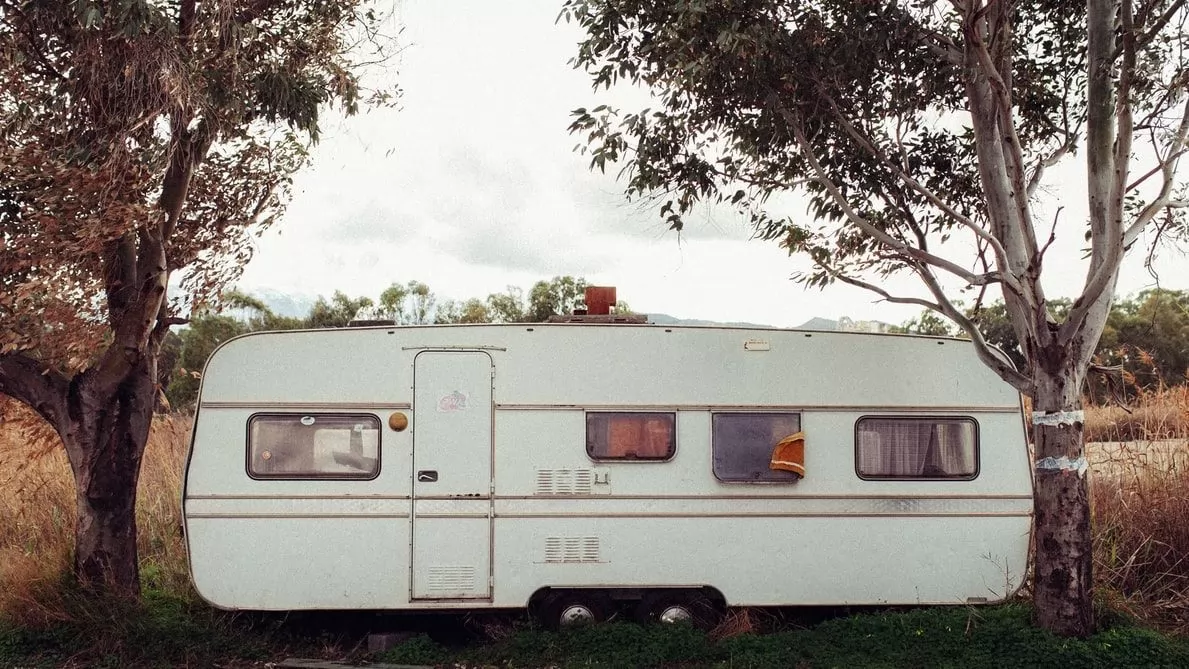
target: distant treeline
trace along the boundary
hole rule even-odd
[[[1104,400],[1126,389],[1149,389],[1185,384],[1189,379],[1189,290],[1149,289],[1130,297],[1116,299],[1098,347],[1096,362],[1098,373],[1091,373],[1090,384],[1096,399]],[[987,341],[1003,350],[1019,368],[1025,363],[1003,303],[999,301],[977,309],[971,308],[966,312],[976,323]],[[947,320],[929,311],[893,330],[900,332],[937,335],[958,335],[958,329]],[[1069,299],[1049,301],[1049,312],[1057,322],[1062,320],[1072,306]]]

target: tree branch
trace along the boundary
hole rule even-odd
[[[997,63],[991,53],[987,43],[972,24],[967,31],[967,42],[973,48],[976,59],[988,81],[995,99],[994,116],[1001,140],[1006,146],[1002,153],[1008,177],[1012,187],[1011,198],[1014,203],[1020,223],[1020,228],[1029,244],[1028,253],[1035,256],[1036,239],[1025,232],[1033,229],[1028,198],[1029,191],[1025,174],[1024,151],[1012,117],[1011,78],[1011,62],[1010,3],[1001,1],[987,4],[984,9],[989,15],[993,3],[995,12],[994,20],[987,18],[988,30],[991,35],[1002,62]]]
[[[795,138],[803,154],[818,178],[823,187],[848,218],[850,222],[867,234],[889,248],[900,252],[912,259],[939,268],[952,274],[973,285],[983,285],[987,283],[1000,282],[1002,278],[1002,272],[977,275],[950,261],[910,245],[890,235],[872,224],[866,219],[857,213],[826,173],[814,155],[811,147],[801,127],[787,110],[780,110],[793,129]]]
[[[920,183],[897,165],[867,137],[851,124],[839,111],[833,100],[826,97],[834,112],[835,119],[853,140],[866,150],[873,157],[886,165],[903,182],[951,219],[970,230],[979,238],[989,244],[996,256],[1001,268],[1008,268],[1006,252],[1001,243],[979,224],[952,208],[935,193]],[[1018,292],[1024,290],[1015,277],[1005,271],[999,273],[1000,280],[1011,290]]]
[[[922,277],[937,301],[933,302],[919,298],[894,296],[882,287],[854,277],[848,276],[823,263],[818,263],[824,270],[839,281],[880,295],[884,300],[893,303],[917,305],[941,314],[952,320],[968,334],[979,358],[1000,377],[1025,395],[1031,391],[1032,383],[1029,378],[1015,369],[1008,360],[996,354],[973,322],[963,314],[957,308],[945,295],[928,269],[918,266],[914,269]]]
[[[1159,160],[1156,170],[1162,174],[1162,185],[1158,196],[1144,208],[1123,234],[1122,243],[1123,248],[1129,248],[1139,236],[1143,230],[1159,212],[1177,201],[1171,200],[1171,192],[1174,185],[1179,158],[1186,152],[1186,141],[1189,137],[1189,99],[1187,99],[1182,111],[1182,117],[1176,133],[1167,146],[1165,158]],[[1149,178],[1150,174],[1142,178]]]
[[[1032,395],[1035,386],[1030,377],[1015,369],[1013,364],[1005,356],[997,355],[975,323],[958,309],[948,297],[935,276],[925,268],[917,266],[916,271],[935,298],[942,314],[949,318],[963,329],[971,339],[978,357],[1001,378],[1022,393]]]
[[[0,353],[0,394],[7,395],[29,406],[59,431],[66,418],[65,400],[69,382],[63,375],[42,363],[22,353],[16,352]]]
[[[1042,181],[1043,175],[1046,169],[1055,165],[1069,153],[1076,144],[1076,136],[1067,136],[1068,140],[1047,156],[1041,159],[1037,164],[1027,186],[1026,191],[1029,198],[1033,197],[1035,193]]]
[[[1077,298],[1058,334],[1058,342],[1065,346],[1082,331],[1087,317],[1100,302],[1101,295],[1115,282],[1123,251],[1121,211],[1114,209],[1122,202],[1115,197],[1123,191],[1123,186],[1116,183],[1119,166],[1115,164],[1119,157],[1116,151],[1116,116],[1118,109],[1111,99],[1117,91],[1112,87],[1115,8],[1113,0],[1089,0],[1087,15],[1088,33],[1087,69],[1088,73],[1087,171],[1091,245],[1090,266],[1081,296]]]
[[[1184,8],[1185,4],[1185,0],[1174,0],[1161,16],[1145,30],[1134,38],[1134,45],[1136,49],[1141,49],[1149,43],[1159,34],[1176,13]],[[1147,16],[1141,13],[1141,21],[1146,20]],[[1143,28],[1142,23],[1139,27]]]
[[[109,324],[114,330],[134,298],[136,285],[136,251],[131,234],[127,233],[105,244],[104,255],[104,281],[107,303],[107,315]]]

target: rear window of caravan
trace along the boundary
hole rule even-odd
[[[591,412],[586,414],[586,446],[588,455],[595,460],[661,461],[670,459],[675,454],[675,413],[620,412]]]
[[[929,479],[936,480],[968,480],[977,477],[979,464],[979,435],[976,420],[968,417],[868,417],[860,418],[856,425],[856,470],[862,479],[881,480]]]
[[[247,465],[249,476],[262,479],[372,479],[378,475],[380,464],[380,421],[375,415],[316,414],[256,414],[249,419]]]

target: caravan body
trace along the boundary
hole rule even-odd
[[[211,603],[227,609],[470,609],[524,607],[548,591],[636,597],[697,589],[725,605],[947,604],[1001,600],[1015,591],[1025,571],[1032,519],[1032,488],[1018,395],[982,365],[968,342],[953,339],[834,332],[650,325],[513,324],[360,328],[251,334],[232,340],[215,351],[204,372],[184,486],[185,533],[195,589]]]

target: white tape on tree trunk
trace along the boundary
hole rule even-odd
[[[1036,411],[1032,412],[1032,421],[1034,425],[1058,426],[1069,425],[1073,425],[1076,423],[1084,423],[1084,411],[1081,410],[1071,411],[1046,412]]]
[[[1088,462],[1084,456],[1073,459],[1064,456],[1058,458],[1048,457],[1036,461],[1035,468],[1037,471],[1046,470],[1054,470],[1064,472],[1076,472],[1079,477],[1084,476],[1089,467]]]

